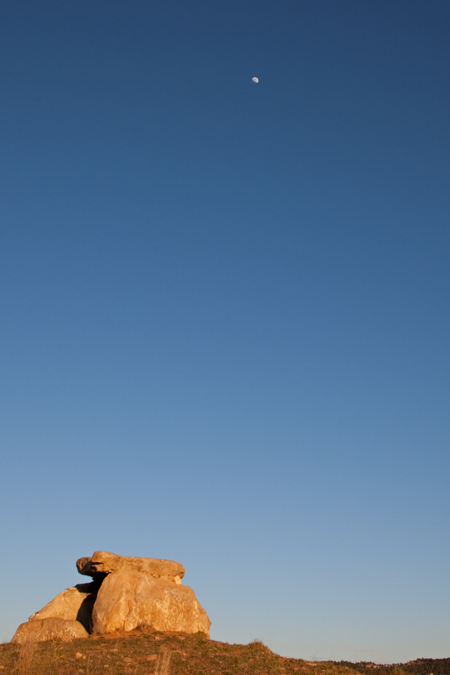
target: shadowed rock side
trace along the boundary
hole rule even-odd
[[[182,585],[181,579],[184,575],[184,568],[180,563],[160,559],[128,557],[98,551],[91,557],[80,558],[76,564],[79,573],[94,578],[91,583],[77,585],[62,592],[40,610],[32,615],[27,623],[21,624],[11,642],[42,641],[53,639],[69,640],[81,637],[87,637],[89,633],[102,634],[120,630],[129,631],[143,624],[150,626],[159,631],[166,632],[204,633],[209,637],[210,621],[205,611],[198,602],[192,589]]]
[[[37,620],[52,617],[76,621],[80,622],[87,632],[92,632],[92,612],[100,584],[96,582],[79,584],[71,588],[68,588],[58,595],[43,608],[29,617],[29,621]]]

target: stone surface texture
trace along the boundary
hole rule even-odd
[[[170,579],[183,578],[185,571],[184,566],[177,562],[161,559],[130,557],[121,556],[106,552],[99,551],[94,553],[91,558],[80,558],[76,563],[79,573],[85,575],[90,576],[94,578],[98,576],[117,572],[123,568],[132,569],[156,577],[154,578],[166,577]]]
[[[58,595],[40,610],[29,617],[29,621],[37,620],[51,617],[80,622],[89,633],[92,628],[92,612],[99,585],[93,582],[85,584],[79,584],[73,587],[67,589]]]
[[[89,633],[100,634],[110,633],[116,630],[130,631],[140,625],[146,625],[163,632],[205,633],[208,637],[211,623],[205,611],[198,602],[192,589],[181,585],[185,570],[181,564],[170,560],[119,556],[108,552],[97,551],[90,557],[80,558],[76,564],[79,573],[92,577],[93,581],[66,589],[39,611],[30,616],[29,621],[19,627],[12,641],[20,643],[28,641],[41,641],[53,639],[69,640],[81,637],[88,637]]]
[[[39,619],[29,621],[20,625],[15,634],[12,640],[13,643],[22,644],[26,642],[38,642],[52,640],[57,640],[67,642],[77,639],[89,637],[88,633],[81,623],[75,620],[66,620],[61,618],[51,617]]]
[[[100,589],[93,610],[93,634],[110,633],[117,629],[129,631],[143,624],[151,626],[156,630],[164,632],[172,631],[190,633],[203,632],[209,637],[210,622],[205,611],[198,602],[192,589],[181,585],[168,578],[158,578],[126,567],[106,577]]]

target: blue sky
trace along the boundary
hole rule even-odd
[[[305,658],[394,661],[449,656],[449,352],[450,6],[447,0],[298,0],[88,1],[3,2],[0,12],[0,345],[0,499],[2,524],[0,639],[11,639],[17,625],[66,587],[79,582],[74,560],[95,550],[179,560],[186,566],[186,577],[212,620],[212,638],[236,643],[260,638],[277,653]]]

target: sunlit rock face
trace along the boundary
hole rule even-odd
[[[156,630],[166,632],[173,631],[189,633],[203,632],[209,636],[210,622],[205,611],[198,602],[192,589],[175,582],[174,578],[157,577],[125,567],[119,571],[109,574],[103,582],[94,605],[92,617],[93,623],[93,633],[98,634],[109,633],[117,629],[129,631],[142,624],[151,626]]]
[[[32,615],[27,623],[21,625],[13,638],[12,642],[41,641],[52,639],[68,640],[88,636],[90,632],[99,635],[119,630],[129,631],[141,625],[151,626],[154,630],[165,632],[204,633],[209,637],[210,620],[198,601],[192,589],[181,584],[185,569],[180,563],[161,559],[129,557],[98,551],[90,557],[80,558],[76,564],[79,573],[91,577],[94,581],[66,589],[40,610]]]
[[[57,640],[67,642],[77,639],[90,637],[81,623],[75,620],[66,620],[61,618],[49,617],[42,619],[34,619],[20,625],[15,634],[12,640],[13,643],[22,644],[29,642],[38,642],[52,640]]]

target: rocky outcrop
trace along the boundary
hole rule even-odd
[[[205,611],[198,602],[192,589],[175,583],[167,578],[155,578],[148,574],[131,569],[124,568],[119,571],[109,575],[103,582],[93,609],[93,634],[110,633],[117,629],[129,631],[143,624],[151,626],[156,630],[164,632],[174,631],[189,633],[203,632],[209,636],[210,622]]]
[[[79,621],[88,633],[92,631],[92,612],[94,604],[100,584],[93,582],[92,583],[80,584],[65,590],[58,595],[43,608],[29,617],[29,621],[37,620],[51,617],[74,621]]]
[[[102,634],[118,630],[129,631],[140,625],[150,626],[159,631],[168,632],[205,633],[209,638],[209,628],[211,624],[205,611],[198,602],[192,589],[181,584],[185,569],[179,562],[158,559],[119,556],[111,553],[98,551],[91,557],[80,558],[76,563],[79,573],[92,577],[93,582],[68,588],[57,596],[42,609],[31,616],[28,622],[19,626],[12,642],[40,641],[55,639],[67,640],[79,637],[87,637],[89,633]]]
[[[81,558],[75,563],[80,574],[89,576],[93,578],[103,578],[107,575],[125,569],[131,569],[158,578],[164,577],[173,580],[180,580],[184,577],[185,571],[184,566],[177,562],[161,559],[130,557],[121,556],[106,552],[98,551],[90,558]]]
[[[26,642],[38,642],[52,640],[57,640],[67,642],[77,639],[89,637],[88,633],[81,623],[76,620],[66,620],[61,618],[51,617],[46,618],[31,620],[19,626],[12,640],[13,643],[22,644]]]

